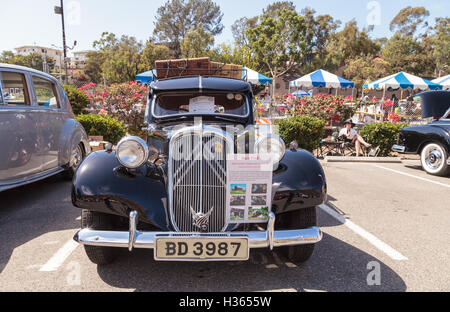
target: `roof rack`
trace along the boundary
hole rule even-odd
[[[211,62],[208,56],[207,58],[185,59],[155,61],[156,76],[152,73],[154,79],[160,80],[184,77],[203,76],[230,78],[240,80],[247,78],[247,70],[241,65],[218,63],[220,62]]]

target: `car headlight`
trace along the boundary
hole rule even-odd
[[[124,166],[131,169],[135,169],[141,166],[148,160],[149,154],[149,150],[147,145],[145,141],[137,137],[126,137],[119,142],[117,146],[116,152],[116,156],[119,162]]]
[[[278,135],[272,134],[267,134],[256,141],[255,146],[255,150],[257,154],[269,154],[272,156],[272,160],[274,165],[274,170],[277,169],[279,163],[285,155],[286,150],[285,143]]]

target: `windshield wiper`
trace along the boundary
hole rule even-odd
[[[216,119],[223,120],[223,121],[236,122],[236,120],[234,119],[224,117],[220,116],[213,115],[215,116],[212,116]]]

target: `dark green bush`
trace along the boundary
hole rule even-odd
[[[67,96],[71,105],[73,111],[75,115],[78,115],[83,113],[90,103],[88,96],[74,87],[66,85],[64,85],[64,89]]]
[[[127,130],[125,126],[119,121],[110,116],[104,115],[84,114],[86,115],[78,115],[76,118],[83,126],[89,136],[103,136],[104,140],[112,143],[117,144],[126,134]]]
[[[375,147],[380,146],[380,152],[379,156],[384,157],[389,156],[391,153],[392,146],[397,143],[397,137],[400,130],[408,126],[408,124],[404,123],[381,122],[379,123],[371,123],[364,126],[360,133],[360,134],[367,142],[371,144]]]
[[[298,142],[299,148],[307,150],[311,152],[315,150],[318,146],[324,135],[325,131],[324,129],[325,125],[325,121],[315,117],[303,116],[298,115],[289,119],[280,120],[275,124],[278,126],[280,135],[287,145],[294,141]]]

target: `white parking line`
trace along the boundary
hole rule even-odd
[[[406,173],[400,171],[385,167],[377,165],[374,165],[375,167],[389,171],[400,174],[406,176],[414,178],[420,180],[428,182],[445,187],[450,188],[450,185],[443,183],[435,181],[421,177]]]
[[[58,250],[46,264],[41,267],[40,272],[49,272],[56,271],[64,262],[78,246],[79,244],[73,240],[69,240],[63,247]]]
[[[327,205],[323,204],[318,207],[320,208],[341,223],[360,236],[365,239],[374,246],[378,249],[386,254],[394,260],[401,261],[408,260],[408,258],[404,256],[399,252],[394,249],[376,237],[351,221],[346,219],[341,215]]]

